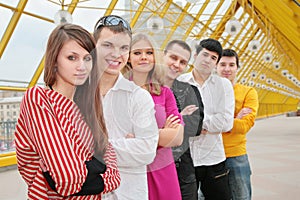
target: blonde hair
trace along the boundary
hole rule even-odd
[[[138,33],[133,35],[132,40],[131,47],[138,42],[142,40],[149,42],[153,49],[154,55],[154,59],[155,61],[153,69],[148,73],[148,76],[146,84],[144,85],[145,89],[151,93],[151,94],[160,95],[161,91],[161,86],[165,85],[164,84],[164,76],[165,72],[162,59],[162,53],[158,47],[157,46],[156,42],[149,36],[142,33]],[[130,78],[132,75],[132,68],[131,63],[127,62],[127,65],[122,72],[126,78]]]

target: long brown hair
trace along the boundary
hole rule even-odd
[[[89,32],[84,29],[80,26],[72,24],[64,24],[57,26],[51,33],[48,40],[45,56],[44,79],[46,86],[52,86],[56,81],[56,72],[57,68],[56,64],[59,52],[60,52],[63,46],[67,41],[72,40],[76,41],[77,43],[89,52],[92,52],[95,47],[95,43]]]
[[[105,124],[103,110],[102,101],[100,93],[100,87],[98,87],[99,82],[101,75],[100,68],[97,67],[96,62],[96,50],[95,48],[92,54],[93,56],[93,67],[90,76],[90,80],[86,82],[82,85],[77,87],[74,98],[74,100],[78,105],[88,124],[93,134],[95,143],[95,155],[97,156],[103,157],[104,153],[105,153],[108,142],[108,137],[107,130]]]
[[[99,74],[98,69],[95,64],[96,64],[96,54],[95,41],[91,34],[86,30],[80,26],[72,24],[64,24],[60,25],[54,29],[49,37],[45,57],[45,66],[44,79],[46,86],[52,86],[56,81],[56,63],[58,55],[65,42],[69,40],[73,40],[77,42],[77,43],[91,54],[93,58],[93,65],[90,76],[84,84],[76,87],[76,92],[74,98],[75,103],[77,104],[81,112],[84,117],[86,122],[89,126],[93,135],[94,140],[94,144],[95,154],[103,157],[104,152],[106,151],[106,147],[108,143],[108,137],[104,121],[103,114],[101,98],[98,97],[98,94],[95,89],[97,87]]]

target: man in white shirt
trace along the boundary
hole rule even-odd
[[[97,54],[97,67],[101,68],[103,72],[99,83],[100,93],[103,98],[103,109],[106,127],[108,131],[109,140],[112,144],[117,154],[117,162],[120,173],[121,183],[115,194],[104,195],[102,199],[138,200],[148,200],[148,194],[146,166],[151,163],[154,159],[158,142],[158,129],[155,117],[154,104],[152,98],[148,92],[130,81],[124,78],[120,72],[126,64],[129,56],[130,46],[132,33],[128,22],[118,16],[112,15],[101,17],[95,26],[94,35],[96,40]],[[128,139],[127,134],[132,134],[135,136]]]
[[[202,40],[196,49],[196,53],[194,57],[194,68],[192,72],[181,75],[178,80],[189,83],[197,87],[200,92],[204,106],[204,119],[201,134],[198,136],[190,138],[190,146],[191,154],[195,168],[196,173],[197,183],[201,182],[201,190],[206,200],[227,200],[231,199],[231,195],[228,180],[228,175],[229,171],[225,167],[225,160],[226,160],[222,138],[222,132],[230,131],[233,125],[234,113],[234,94],[231,83],[226,79],[213,74],[213,71],[221,57],[222,53],[222,46],[217,40],[209,39]]]

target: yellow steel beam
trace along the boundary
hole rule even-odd
[[[14,91],[18,91],[23,92],[21,91],[25,91],[28,89],[25,87],[19,87],[5,86],[0,86],[0,90]]]
[[[243,45],[242,47],[239,46],[243,43],[239,43],[237,47],[239,49],[240,49],[241,52],[245,52],[246,49],[250,41],[254,39],[254,37],[257,33],[259,29],[258,26],[254,28],[251,32],[249,30],[250,34],[249,38],[248,36],[248,39],[246,33],[242,40],[246,40],[246,41]],[[261,31],[260,36],[262,33]]]
[[[68,8],[68,12],[71,14],[73,14],[74,11],[77,6],[77,5],[79,2],[79,0],[72,0],[72,1],[69,6]]]
[[[264,0],[263,2],[265,5],[267,10],[271,9],[277,12],[276,16],[277,15],[280,16],[289,20],[294,21],[291,23],[295,23],[296,27],[297,25],[293,19],[295,15],[294,11],[283,1],[277,1],[275,4],[273,0]],[[290,24],[288,23],[288,25],[292,25]],[[256,2],[255,5],[256,7]]]
[[[265,95],[266,97],[269,92],[268,90],[264,89],[262,89],[258,95],[259,101],[261,103],[263,103],[263,99],[265,98]]]
[[[213,38],[217,40],[220,38],[225,28],[225,26],[229,18],[230,19],[232,16],[233,11],[232,13],[232,11],[235,7],[236,9],[238,8],[240,4],[236,5],[237,4],[232,3],[226,12],[222,19],[219,23],[215,30],[210,37],[211,38]]]
[[[1,153],[0,154],[0,158],[10,156],[16,155],[16,153],[14,150],[13,152]]]
[[[256,54],[255,58],[255,62],[257,63],[253,63],[254,67],[253,69],[257,71],[258,75],[265,69],[266,69],[267,63],[264,62],[263,57],[266,52],[270,52],[270,49],[273,47],[268,40],[267,36],[264,35],[262,39],[260,40],[261,46],[261,47],[258,54]]]
[[[30,88],[34,86],[37,82],[40,76],[43,71],[44,67],[45,58],[44,55],[40,63],[33,76],[28,86],[28,88]]]
[[[164,49],[167,44],[170,40],[172,36],[176,30],[178,26],[179,26],[187,12],[187,10],[190,6],[191,4],[188,2],[187,2],[183,10],[183,13],[182,11],[175,23],[171,28],[171,29],[163,43],[161,47],[161,49]]]
[[[242,34],[243,30],[243,28],[244,30],[250,21],[251,19],[249,16],[244,23],[242,25],[241,29],[238,34],[234,37],[233,41],[231,41],[230,46],[229,48],[233,48],[231,47],[236,46],[236,43],[237,39],[240,39],[240,35]],[[244,17],[246,13],[244,11],[239,19],[240,22]]]
[[[221,0],[221,2],[220,0],[217,6],[214,10],[210,15],[210,17],[206,23],[205,23],[204,27],[203,27],[198,35],[198,37],[201,37],[203,34],[207,29],[211,23],[212,21],[215,17],[221,6],[223,5],[224,1],[225,0]]]
[[[110,15],[115,7],[118,1],[119,0],[112,0],[110,4],[106,10],[105,14],[103,15],[105,16]]]
[[[189,35],[194,27],[196,26],[197,22],[199,22],[199,19],[205,9],[210,1],[211,0],[206,0],[199,10],[193,21],[185,33],[184,38],[183,36],[183,40],[187,40],[186,39]]]
[[[249,60],[245,62],[251,63],[251,67],[245,69],[247,70],[244,73],[245,76],[250,76],[250,73],[253,71],[255,71],[257,74],[256,78],[254,78],[255,80],[258,76],[258,70],[256,70],[263,66],[261,66],[262,58],[264,51],[262,49],[262,45],[263,47],[266,41],[265,37],[262,42],[260,39],[261,49],[256,53],[250,53],[251,56],[249,56]]]
[[[15,152],[12,152],[12,153],[0,156],[0,168],[3,167],[9,166],[17,164],[17,161]]]
[[[298,24],[296,24],[296,22],[286,15],[286,13],[282,11],[282,10],[273,4],[272,8],[267,3],[271,3],[270,2],[266,2],[266,4],[265,8],[268,12],[269,16],[272,20],[272,21],[276,23],[275,26],[281,25],[285,27],[286,27],[285,30],[289,30],[289,32],[293,32],[297,35],[299,35],[300,34],[296,31]],[[277,24],[276,22],[281,22]]]
[[[54,20],[52,19],[47,18],[40,15],[39,15],[29,12],[23,10],[22,14],[28,15],[39,19],[53,23],[54,23]],[[13,11],[17,11],[17,8],[7,5],[0,3],[0,6],[8,9]]]
[[[281,12],[279,8],[275,6],[273,1],[269,1],[267,4],[265,1],[255,1],[254,5],[260,18],[262,19],[267,18],[270,23],[271,23],[273,27],[271,27],[279,33],[277,34],[273,34],[276,38],[273,39],[280,41],[280,45],[284,44],[290,46],[289,48],[284,48],[284,51],[285,55],[287,51],[288,56],[294,58],[294,57],[298,57],[300,50],[300,38],[299,23],[295,22],[291,22],[292,19],[290,17],[286,17],[284,13]],[[247,8],[247,12],[251,14],[252,11],[248,6]],[[263,29],[264,28],[264,24],[260,23],[257,24]],[[295,24],[290,26],[288,22],[288,21],[292,24]],[[288,18],[288,20],[285,20],[281,19],[284,18]],[[278,12],[282,13],[280,14],[282,15],[278,15]],[[288,52],[291,50],[292,48],[292,52]],[[274,6],[273,7],[270,8],[270,6]],[[300,62],[298,58],[298,63]],[[280,39],[280,38],[284,38],[285,39]]]
[[[268,103],[272,104],[277,103],[284,103],[285,101],[286,96],[280,95],[276,93],[270,91],[267,95],[265,95],[263,99],[260,100],[261,103]]]
[[[159,15],[159,17],[163,18],[166,14],[172,2],[172,0],[168,0],[165,5],[162,11]]]
[[[253,59],[252,53],[248,54],[246,54],[246,49],[249,43],[254,37],[258,30],[258,27],[251,31],[253,32],[249,32],[250,34],[250,38],[249,36],[248,40],[247,39],[247,35],[244,36],[243,40],[246,40],[247,40],[244,44],[242,45],[244,46],[240,47],[241,43],[238,44],[237,49],[241,50],[240,51],[240,56],[242,57],[246,57],[246,59],[244,59],[244,63],[247,64],[252,63],[249,61]],[[241,73],[245,76],[248,70],[249,72],[250,68],[246,67],[244,67],[240,70],[242,70]],[[259,33],[262,34],[262,33],[263,32]]]
[[[300,6],[299,6],[294,2],[291,0],[283,0],[283,1],[293,12],[293,18],[298,25],[298,29],[299,31],[300,21]]]
[[[45,58],[44,55],[41,61],[32,78],[28,86],[28,88],[33,87],[37,82],[44,68],[44,60]],[[68,12],[71,14],[72,14],[77,6],[77,5],[79,1],[80,0],[72,0],[72,1],[69,6],[68,8]]]
[[[19,20],[26,5],[28,0],[20,0],[8,25],[5,32],[4,33],[2,38],[0,42],[0,58],[1,58],[6,47],[12,35],[15,28],[16,27]]]
[[[248,17],[247,21],[246,21],[237,35],[235,35],[233,41],[230,42],[230,48],[232,48],[232,46],[233,46],[237,43],[235,43],[236,41],[239,37],[243,31],[243,27],[244,29],[250,20],[250,17]],[[228,40],[232,37],[229,33],[224,40],[222,44],[222,46],[225,46],[228,42]],[[238,21],[240,21],[241,22],[243,17],[244,17],[246,13],[244,11],[240,17],[239,17]]]
[[[256,23],[264,32],[266,29],[265,25],[266,26],[261,20],[265,21],[266,17],[270,24],[272,24],[272,29],[271,29],[273,37],[272,38],[273,43],[280,46],[287,45],[290,47],[288,48],[278,48],[278,50],[292,58],[298,57],[300,49],[299,47],[300,45],[298,41],[299,41],[299,36],[297,39],[297,34],[287,37],[286,32],[282,32],[286,29],[285,27],[281,27],[282,30],[278,29],[278,27],[274,26],[277,24],[273,21],[274,20],[268,16],[271,15],[267,12],[265,4],[261,1],[255,1],[254,7],[258,10],[255,12],[257,12],[259,16],[253,16]],[[249,6],[245,6],[245,10],[250,14],[248,15],[253,15],[253,11]],[[286,24],[285,23],[281,21],[280,23]],[[300,63],[299,58],[297,63]],[[278,33],[275,34],[276,30]],[[243,0],[238,0],[239,2]],[[258,19],[261,18],[262,20]]]
[[[140,7],[139,5],[138,9],[135,14],[133,18],[130,23],[130,26],[133,28],[135,25],[140,16],[144,9],[147,4],[148,0],[144,0],[140,3]]]

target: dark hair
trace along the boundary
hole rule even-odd
[[[224,49],[222,55],[222,56],[231,57],[235,57],[236,58],[236,62],[237,68],[241,67],[239,65],[239,58],[236,52],[232,49]]]
[[[107,15],[109,16],[104,16],[99,19],[95,25],[94,30],[94,31],[93,35],[96,41],[99,39],[100,35],[101,32],[103,28],[107,28],[113,32],[114,33],[127,33],[132,39],[132,34],[129,23],[124,19],[118,16],[114,15]],[[99,26],[99,22],[105,21],[106,17],[107,19],[109,17],[114,17],[120,20],[121,20],[117,25],[111,24],[109,24],[101,23]]]
[[[219,56],[217,62],[218,63],[222,55],[222,50],[223,52],[222,46],[219,41],[216,40],[211,38],[207,38],[209,39],[205,39],[201,41],[200,41],[199,45],[196,46],[196,52],[198,55],[200,51],[205,48],[206,49],[210,51],[216,52],[218,55]]]
[[[190,52],[190,55],[189,60],[191,56],[191,52],[192,52],[190,47],[185,41],[179,40],[173,40],[169,42],[168,43],[166,47],[165,46],[164,54],[166,54],[169,49],[175,44],[177,44],[184,49]]]

